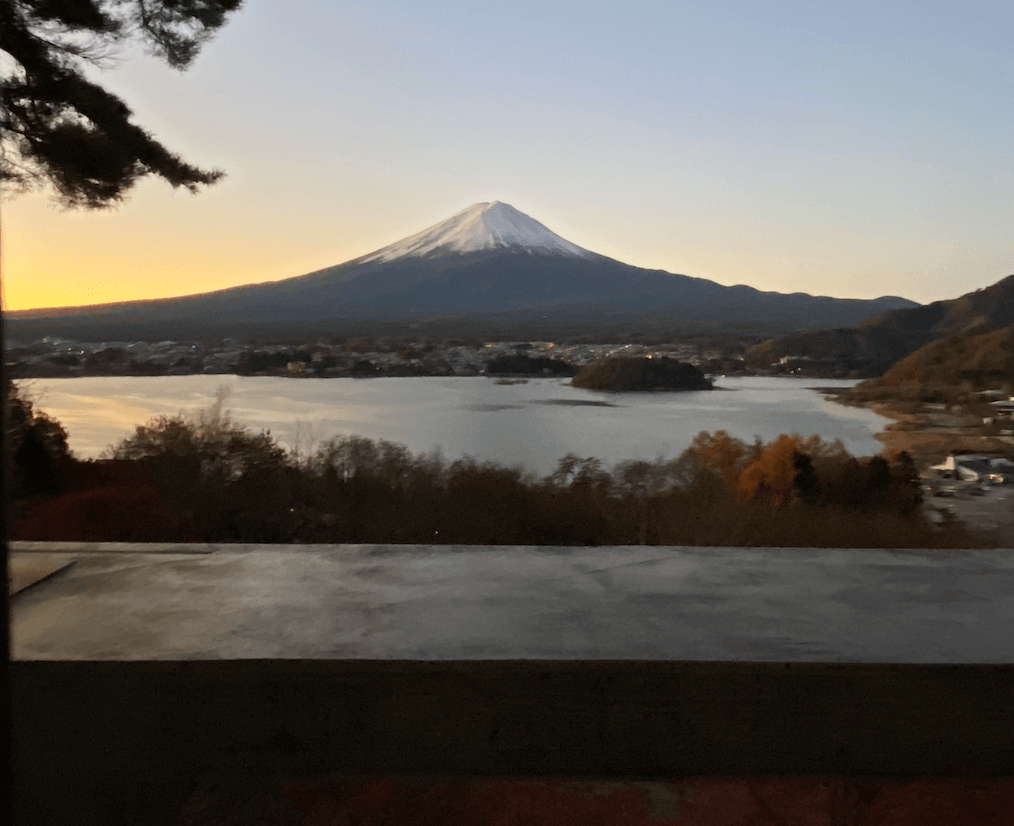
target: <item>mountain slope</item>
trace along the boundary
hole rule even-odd
[[[943,337],[930,342],[891,366],[882,376],[858,384],[849,394],[851,400],[907,399],[925,401],[954,402],[960,397],[972,398],[977,391],[1014,387],[1014,327],[1006,327],[985,333]]]
[[[168,338],[195,335],[194,331],[256,330],[271,324],[321,328],[337,323],[376,324],[414,324],[433,319],[484,320],[509,325],[536,322],[547,330],[562,324],[592,328],[605,322],[633,326],[645,324],[688,330],[730,327],[772,332],[803,327],[853,324],[881,311],[916,306],[903,298],[887,297],[870,301],[765,292],[744,286],[726,287],[708,280],[633,267],[576,246],[507,204],[496,202],[475,205],[422,232],[354,260],[299,277],[179,298],[10,314],[12,331],[27,334],[33,327],[79,338],[92,334],[108,340],[129,329],[131,339],[148,327],[149,335]]]
[[[851,327],[790,334],[761,344],[748,352],[748,359],[758,366],[774,362],[783,356],[803,356],[841,363],[867,374],[878,374],[930,342],[946,337],[965,335],[1014,325],[1014,274],[986,288],[962,295],[954,299],[935,302],[928,305],[897,309],[871,317]]]

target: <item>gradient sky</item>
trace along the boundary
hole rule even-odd
[[[478,201],[504,200],[574,243],[627,263],[771,290],[857,297],[897,294],[922,302],[954,297],[1014,273],[1014,49],[1014,6],[994,2],[757,0],[478,3],[299,0],[250,0],[183,75],[134,50],[100,80],[127,100],[140,123],[192,163],[226,169],[228,178],[195,197],[153,179],[142,184],[118,211],[62,212],[45,192],[3,202],[5,306],[11,310],[180,295],[295,276],[358,257],[427,227]]]

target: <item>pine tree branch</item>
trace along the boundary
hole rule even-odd
[[[243,0],[0,0],[0,49],[11,57],[16,69],[0,80],[0,147],[0,178],[28,189],[46,181],[53,186],[61,203],[67,207],[102,208],[118,204],[139,179],[151,174],[194,192],[223,178],[222,170],[203,170],[187,163],[130,120],[133,114],[124,101],[84,77],[80,69],[81,62],[97,63],[114,53],[115,47],[130,35],[138,37],[175,69],[186,67]],[[89,44],[72,43],[70,37],[88,34]]]

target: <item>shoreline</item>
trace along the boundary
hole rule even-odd
[[[975,425],[954,423],[952,414],[937,415],[920,407],[914,411],[909,400],[882,400],[867,402],[855,402],[843,400],[840,393],[825,394],[825,398],[845,406],[863,407],[890,421],[874,437],[884,445],[880,454],[890,457],[906,451],[919,465],[937,463],[953,453],[1014,454],[1014,440],[974,432]]]
[[[911,456],[919,470],[926,497],[924,507],[937,513],[940,518],[957,518],[972,533],[1000,548],[1013,547],[1014,529],[1014,496],[1009,485],[990,485],[988,490],[979,487],[976,496],[952,489],[947,498],[939,500],[931,497],[940,494],[941,481],[929,468],[955,453],[1014,455],[1014,436],[1005,438],[972,432],[976,426],[967,422],[955,425],[955,414],[930,411],[907,400],[881,400],[873,402],[850,402],[825,396],[842,404],[864,407],[890,420],[874,437],[884,445],[880,454],[889,460],[904,451]]]

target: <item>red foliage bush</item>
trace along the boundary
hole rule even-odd
[[[167,511],[147,468],[139,463],[115,460],[109,461],[79,462],[65,457],[58,463],[63,490],[56,495],[25,500],[20,503],[13,523],[11,538],[17,540],[40,541],[113,541],[132,542],[159,541],[181,541],[189,533],[184,519]]]

